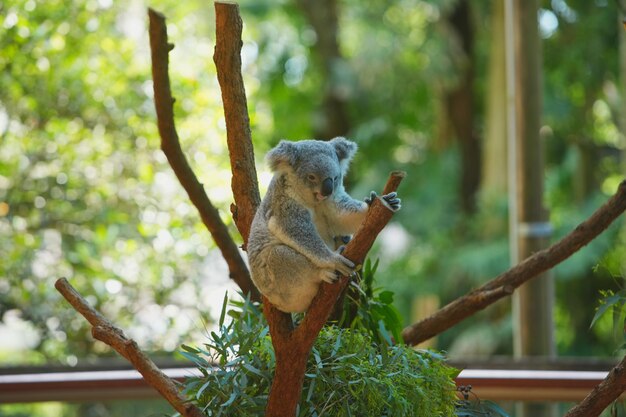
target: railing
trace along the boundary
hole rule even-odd
[[[147,385],[139,373],[134,370],[99,370],[65,371],[49,372],[0,374],[0,403],[38,402],[47,401],[89,401],[119,399],[158,398],[157,392]],[[457,385],[471,385],[473,393],[482,399],[489,399],[499,401],[545,401],[578,402],[606,377],[607,371],[491,369],[464,369],[457,378]],[[186,377],[199,375],[197,368],[168,368],[162,369],[168,376],[181,381]]]

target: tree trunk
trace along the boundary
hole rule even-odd
[[[314,124],[315,137],[321,139],[331,139],[338,136],[345,136],[350,131],[350,124],[347,107],[348,97],[346,93],[346,86],[341,85],[342,80],[338,75],[344,60],[340,50],[339,42],[338,5],[337,0],[297,0],[297,4],[302,10],[309,23],[315,32],[317,40],[313,49],[321,67],[325,85],[323,95],[320,122]]]
[[[538,5],[536,0],[513,0],[513,22],[515,74],[514,80],[515,114],[517,205],[517,259],[522,260],[547,247],[550,230],[547,213],[543,206],[544,161],[542,145],[539,134],[541,118],[541,54],[537,15]],[[533,356],[552,356],[554,352],[552,313],[553,295],[554,291],[552,277],[547,273],[523,285],[514,295],[513,301],[514,311],[514,352],[516,357]],[[524,403],[520,415],[538,417],[552,415],[552,407],[538,404],[528,404]]]
[[[474,37],[470,4],[469,0],[460,0],[447,18],[456,35],[463,54],[458,76],[458,85],[446,94],[445,101],[448,116],[459,144],[461,164],[459,187],[459,197],[462,209],[467,214],[474,213],[476,208],[476,196],[480,182],[481,162],[480,141],[474,130],[473,116],[474,116],[473,96],[474,64],[473,52],[474,46]]]
[[[290,315],[279,311],[266,300],[264,302],[264,313],[268,321],[276,358],[276,369],[269,395],[265,417],[294,417],[300,399],[307,360],[311,349],[321,329],[328,319],[337,300],[349,281],[349,277],[342,277],[334,284],[323,283],[301,322],[295,329]],[[394,214],[378,197],[370,207],[364,221],[357,231],[353,239],[346,245],[343,255],[358,265],[362,264],[376,237]],[[403,172],[393,172],[383,190],[383,195],[395,191],[405,175]]]
[[[485,132],[485,138],[483,146],[483,156],[481,186],[481,193],[488,200],[506,193],[507,187],[507,160],[504,156],[507,152],[506,138],[507,132],[507,122],[506,113],[507,99],[504,93],[506,89],[505,54],[504,4],[502,0],[493,1],[492,13],[490,56],[489,61]]]

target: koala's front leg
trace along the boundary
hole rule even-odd
[[[397,192],[391,192],[391,193],[381,196],[383,203],[394,212],[400,211],[401,207],[401,199],[397,197]],[[375,191],[371,191],[370,196],[363,200],[370,206],[378,196]]]
[[[333,283],[336,279],[329,276],[336,271],[343,275],[351,275],[355,267],[354,263],[340,254],[329,249],[319,236],[313,224],[305,218],[300,218],[293,216],[288,219],[279,219],[276,217],[271,217],[268,223],[268,228],[273,235],[282,242],[308,258],[314,264],[320,268],[331,272],[323,274],[323,280]]]

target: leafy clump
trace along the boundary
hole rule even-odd
[[[355,329],[339,329],[335,327],[327,327],[322,330],[313,349],[305,379],[300,416],[448,416],[455,415],[454,407],[456,400],[454,378],[458,372],[444,364],[439,355],[426,351],[417,351],[403,345],[373,345],[371,335]]]
[[[440,355],[426,351],[417,351],[403,345],[392,346],[376,344],[369,332],[357,329],[341,329],[330,325],[322,330],[311,353],[305,378],[298,416],[421,416],[425,417],[454,416],[457,399],[453,379],[459,372],[444,364]],[[187,379],[184,389],[185,394],[202,408],[208,416],[263,416],[275,364],[275,360],[267,325],[258,309],[248,302],[238,304],[238,309],[227,312],[234,318],[228,325],[224,325],[225,305],[220,320],[220,335],[212,331],[210,342],[203,348],[183,346],[183,355],[194,362],[202,372],[202,376]]]

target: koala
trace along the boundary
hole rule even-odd
[[[343,179],[358,147],[355,143],[339,136],[331,141],[307,140],[292,142],[283,140],[266,155],[267,163],[274,174],[266,194],[253,219],[247,247],[253,281],[259,290],[278,309],[285,312],[304,312],[308,309],[322,282],[335,283],[339,275],[349,276],[354,272],[355,264],[340,254],[344,246],[338,247],[337,242],[345,242],[345,237],[354,234],[364,219],[369,206],[377,196],[373,191],[364,201],[355,200],[345,192]],[[387,205],[394,211],[400,210],[401,201],[394,192],[382,197]]]

